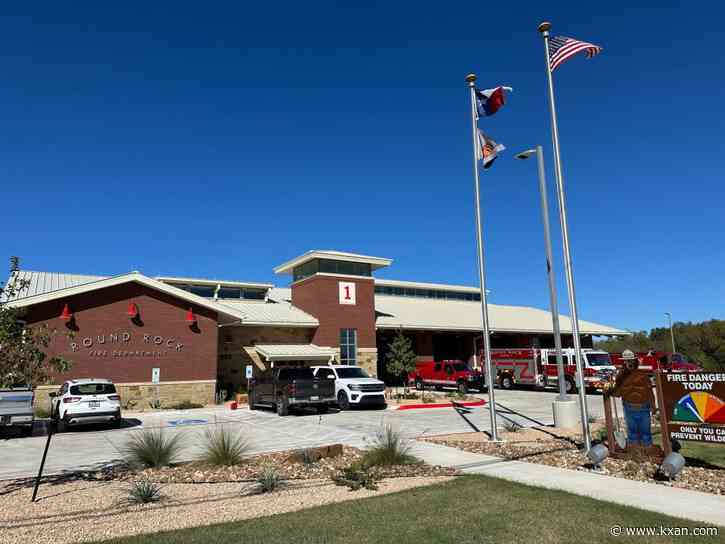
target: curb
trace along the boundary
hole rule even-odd
[[[486,404],[485,400],[481,399],[476,401],[458,402],[453,401],[444,403],[411,404],[403,405],[399,405],[395,407],[390,407],[387,409],[396,411],[403,410],[421,409],[438,408],[465,407],[482,406]]]

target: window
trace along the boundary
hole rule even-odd
[[[309,367],[284,367],[279,370],[279,380],[295,380],[297,379],[302,380],[310,380],[314,379],[313,369]]]
[[[441,368],[442,365],[440,363],[436,363],[434,366],[434,372],[440,372]]]
[[[356,365],[357,337],[357,333],[356,329],[340,329],[340,363],[344,365]]]
[[[109,383],[88,383],[84,384],[74,385],[70,387],[70,395],[87,395],[110,394],[115,394],[116,390],[114,385]]]
[[[298,281],[319,272],[322,273],[339,274],[359,276],[366,276],[368,277],[372,275],[372,266],[368,263],[360,263],[348,261],[342,261],[327,259],[314,259],[298,266],[293,269],[293,280]]]
[[[250,300],[264,300],[266,294],[266,290],[262,289],[257,289],[245,288],[243,291],[243,298]]]
[[[221,287],[218,292],[218,298],[223,299],[237,299],[242,298],[242,291],[240,288],[226,287]]]
[[[214,286],[192,285],[188,286],[183,286],[182,288],[198,296],[208,298],[213,298],[216,287]]]
[[[353,368],[341,368],[337,370],[338,377],[342,379],[364,378],[368,378],[370,377],[367,372],[363,369],[359,367]]]
[[[481,293],[452,291],[436,289],[429,289],[406,287],[375,286],[375,293],[380,294],[421,298],[457,300],[474,301],[481,301]]]

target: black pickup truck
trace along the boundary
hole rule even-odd
[[[275,406],[278,415],[285,416],[289,413],[289,409],[293,407],[314,406],[321,412],[326,411],[330,405],[335,404],[335,380],[326,378],[328,376],[315,377],[312,367],[279,367],[265,372],[251,380],[249,386],[249,406],[253,411],[259,405]]]

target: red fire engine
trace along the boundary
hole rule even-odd
[[[491,350],[492,365],[494,366],[498,385],[505,389],[510,389],[517,385],[528,385],[538,387],[558,387],[558,379],[556,349],[543,348],[529,348],[527,349],[495,349]],[[601,389],[611,378],[616,370],[608,353],[601,350],[588,349],[582,349],[585,388]],[[576,388],[576,369],[573,348],[563,348],[562,352],[567,392],[574,392]]]

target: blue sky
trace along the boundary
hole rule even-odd
[[[25,269],[112,274],[138,269],[147,274],[184,275],[287,283],[272,273],[272,267],[310,248],[330,248],[390,257],[395,261],[380,277],[476,285],[477,281],[473,217],[469,105],[464,76],[474,70],[482,87],[509,84],[515,89],[506,108],[481,126],[509,149],[481,179],[491,302],[548,307],[535,163],[512,160],[514,152],[540,143],[544,146],[550,189],[554,189],[542,43],[535,26],[545,17],[554,23],[553,31],[603,45],[605,52],[593,59],[575,58],[554,73],[580,317],[636,330],[661,325],[667,310],[678,320],[722,319],[724,249],[723,102],[722,7],[682,11],[680,3],[657,2],[657,8],[614,2],[503,6],[488,2],[372,2],[348,7],[336,2],[214,3],[131,3],[113,9],[76,1],[71,8],[50,2],[5,6],[1,17],[0,164],[5,234],[0,255],[20,255]],[[553,224],[562,311],[567,311],[557,223]]]

